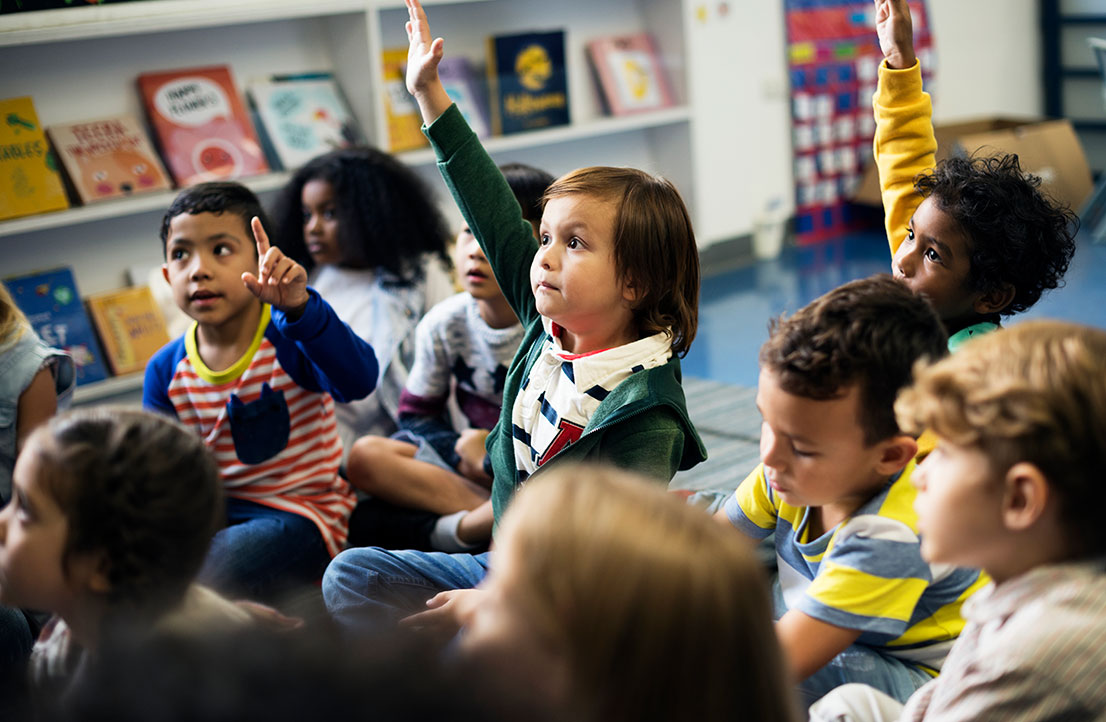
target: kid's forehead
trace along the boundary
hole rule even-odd
[[[171,243],[174,239],[183,238],[195,242],[201,242],[215,236],[231,236],[244,241],[252,241],[247,237],[248,223],[243,218],[231,212],[216,213],[205,211],[197,213],[182,213],[175,216],[170,219],[167,241]]]
[[[779,374],[771,368],[761,366],[756,399],[757,408],[765,419],[771,418],[774,423],[787,427],[792,435],[802,435],[813,441],[817,437],[834,436],[854,433],[862,439],[864,432],[860,418],[860,389],[858,383],[851,383],[840,389],[836,395],[827,399],[816,399],[791,392],[784,388]]]

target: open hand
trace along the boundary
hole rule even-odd
[[[444,52],[444,41],[441,37],[432,40],[426,14],[418,0],[406,0],[409,18],[405,25],[409,41],[409,49],[406,73],[406,82],[409,93],[417,97],[433,83],[438,81],[437,68]]]
[[[482,604],[487,592],[479,588],[471,589],[452,590],[439,593],[426,602],[428,610],[406,617],[400,621],[401,626],[412,628],[447,640],[457,633],[471,618],[476,609]]]
[[[259,276],[245,271],[241,277],[247,289],[262,301],[284,311],[294,320],[299,317],[306,306],[309,296],[307,289],[307,273],[304,267],[285,255],[279,248],[271,246],[267,235],[259,219],[255,216],[250,223],[256,240],[259,263]]]
[[[893,69],[909,69],[916,63],[914,48],[911,14],[906,0],[875,0],[876,10],[876,28],[880,46],[889,67]]]

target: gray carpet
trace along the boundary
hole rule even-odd
[[[689,414],[707,449],[709,459],[690,470],[677,473],[670,485],[670,489],[732,491],[759,462],[760,416],[755,405],[755,389],[698,378],[684,378],[683,383]]]

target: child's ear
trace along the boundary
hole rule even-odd
[[[68,575],[80,586],[95,594],[102,595],[108,594],[112,588],[109,571],[110,563],[107,554],[100,552],[84,552],[71,558],[68,567]]]
[[[1002,514],[1004,524],[1010,531],[1025,531],[1038,522],[1045,514],[1051,498],[1049,481],[1037,466],[1028,462],[1020,462],[1013,465],[1005,474]]]
[[[918,447],[917,441],[911,436],[904,434],[900,434],[881,442],[880,454],[875,471],[882,476],[890,476],[899,472],[907,466],[917,453]]]
[[[1012,284],[1004,283],[999,288],[986,292],[976,299],[973,305],[973,310],[980,315],[988,315],[1000,312],[1012,302],[1016,294],[1016,289]]]
[[[632,307],[638,302],[640,295],[632,279],[625,278],[622,283],[622,295],[624,300]]]
[[[168,271],[167,263],[163,263],[161,266],[161,269],[163,277],[167,283],[171,283],[170,282]]]

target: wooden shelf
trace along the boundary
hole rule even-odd
[[[91,383],[77,387],[74,391],[73,402],[77,404],[88,404],[119,395],[141,391],[144,380],[144,373],[135,373],[122,376],[112,377],[105,380]]]

